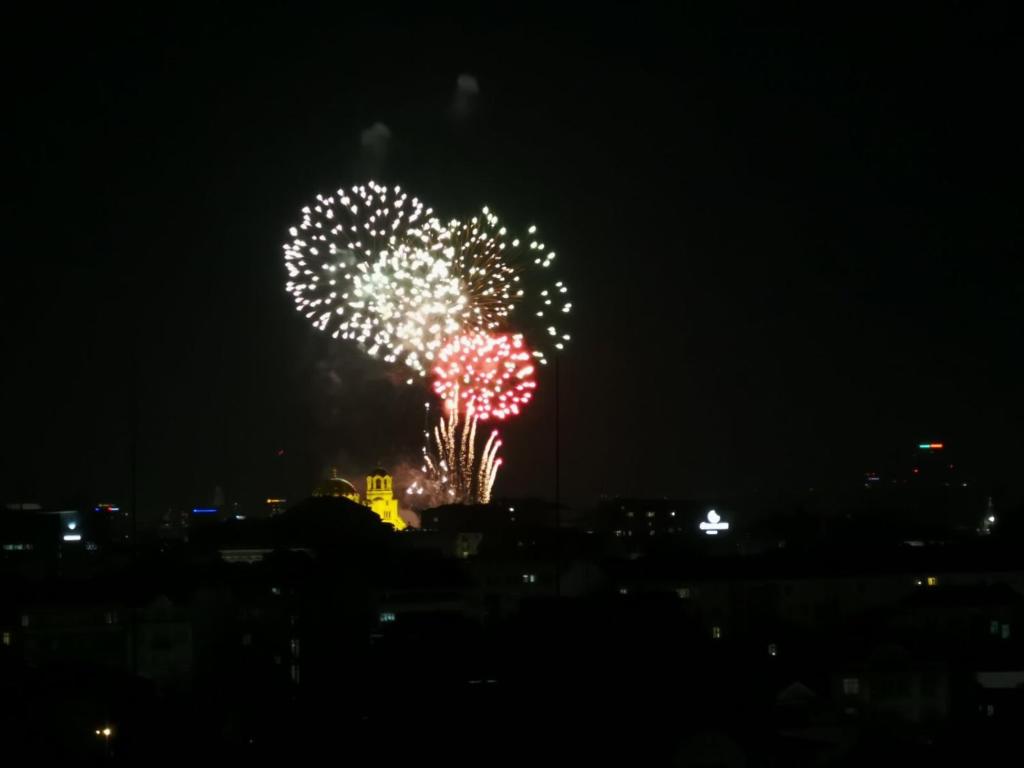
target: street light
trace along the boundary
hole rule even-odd
[[[96,736],[102,738],[104,743],[104,763],[110,756],[110,743],[113,733],[112,726],[106,725],[104,727],[95,730]]]

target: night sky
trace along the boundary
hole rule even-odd
[[[558,17],[511,3],[500,10],[359,17],[344,3],[306,11],[282,3],[255,10],[212,5],[200,14],[134,9],[106,16],[54,11],[4,26],[8,213],[2,286],[4,390],[0,495],[61,505],[128,498],[133,424],[138,424],[138,499],[142,513],[211,500],[217,486],[242,503],[270,495],[302,495],[333,465],[353,477],[380,461],[393,468],[417,456],[426,390],[311,328],[289,304],[280,245],[312,195],[373,178],[403,185],[448,218],[489,204],[511,224],[537,223],[574,289],[574,342],[561,362],[562,493],[580,503],[604,494],[675,496],[784,492],[852,483],[924,440],[942,440],[1004,499],[1020,499],[1024,461],[1022,199],[1019,26],[997,12],[923,5],[901,16],[782,15],[767,9],[718,17],[622,7]],[[554,381],[549,369],[528,412],[507,428],[499,495],[553,495]],[[364,147],[361,134],[379,121],[391,131],[388,142]],[[479,94],[456,91],[460,74],[476,77]]]

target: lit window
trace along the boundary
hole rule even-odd
[[[1010,635],[1010,624],[1002,624],[1001,629],[1001,639],[1005,640],[1009,639]]]
[[[986,716],[990,717],[994,716],[995,712],[995,706],[992,704],[988,704],[986,707]]]
[[[691,591],[689,587],[681,587],[676,590],[677,594],[680,599],[691,599]]]
[[[721,639],[721,627],[716,625],[712,627],[712,639]]]
[[[522,576],[522,582],[531,584],[536,582],[536,575],[531,573],[523,573]]]
[[[290,672],[292,683],[298,684],[300,680],[300,669],[298,664],[292,664]]]
[[[859,695],[860,689],[860,683],[859,678],[854,677],[852,678],[843,678],[842,683],[844,695],[848,695],[852,696]]]
[[[30,622],[30,617],[26,614],[21,616],[21,626],[24,627],[28,627]]]
[[[646,516],[649,518],[654,518],[655,516],[655,511],[651,510],[652,511],[647,511]]]
[[[106,624],[111,625],[117,623],[117,616],[116,612],[112,611],[107,611],[105,615],[105,620]]]
[[[630,511],[626,513],[627,518],[633,518],[634,514],[632,511]]]
[[[617,592],[621,595],[628,595],[629,591],[627,587],[620,587]]]
[[[768,654],[773,657],[777,655],[778,651],[777,644],[773,643],[768,644]]]
[[[997,619],[990,622],[990,634],[996,635],[1000,633],[1000,623]]]
[[[937,577],[929,576],[927,579],[927,586],[932,587],[937,586],[938,582]]]
[[[10,631],[6,631],[2,633],[2,644],[5,646],[10,646],[12,642],[12,636]]]
[[[382,611],[379,615],[379,619],[381,623],[391,623],[396,621],[396,614],[391,611]]]
[[[300,642],[298,638],[292,638],[290,642],[290,646],[291,654],[294,658],[298,658],[300,654]]]

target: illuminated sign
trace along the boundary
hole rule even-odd
[[[66,542],[78,542],[82,538],[80,534],[65,534],[62,539]]]
[[[944,448],[944,444],[940,442],[934,442],[930,443],[922,443],[918,446],[920,450],[941,450]]]
[[[729,523],[721,521],[721,516],[713,509],[707,513],[707,521],[699,524],[700,529],[708,535],[716,535],[721,531],[725,531],[729,530]]]
[[[197,507],[192,509],[192,514],[216,514],[219,510],[216,508],[201,508]]]

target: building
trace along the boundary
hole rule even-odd
[[[384,522],[392,525],[398,530],[405,528],[406,524],[398,514],[398,501],[394,498],[392,486],[392,476],[385,470],[377,466],[367,478],[367,487],[366,498],[363,503],[371,508]]]
[[[270,497],[265,500],[265,516],[274,516],[279,515],[286,511],[287,507],[287,499]]]
[[[330,476],[326,482],[313,491],[315,497],[345,498],[369,508],[384,522],[390,524],[397,530],[402,530],[408,525],[398,514],[398,502],[393,493],[392,476],[385,470],[379,467],[372,470],[367,477],[366,496],[363,500],[353,485],[339,476],[336,469],[332,468]]]
[[[316,488],[313,493],[313,497],[323,497],[346,498],[357,503],[361,503],[358,491],[352,484],[339,476],[335,468],[331,468],[330,476],[324,484]]]

